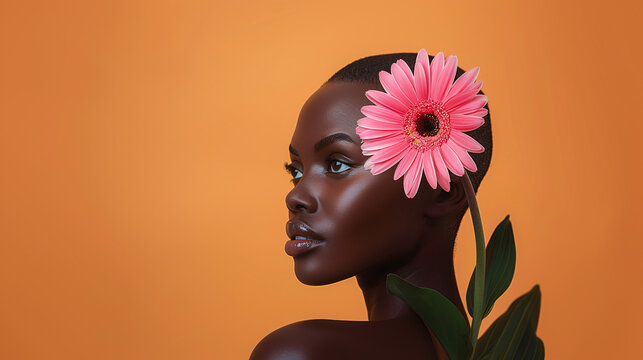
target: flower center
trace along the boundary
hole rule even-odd
[[[420,136],[427,137],[434,136],[438,133],[440,128],[438,119],[436,115],[432,114],[421,114],[416,120],[416,129]]]
[[[441,103],[431,100],[423,100],[412,105],[404,116],[403,127],[405,136],[410,147],[422,152],[428,151],[445,143],[449,138],[451,129],[450,126],[450,116]]]

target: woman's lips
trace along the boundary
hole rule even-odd
[[[289,255],[295,257],[310,251],[324,244],[319,235],[313,231],[311,227],[304,223],[296,220],[291,220],[286,223],[286,232],[290,240],[285,245],[285,252]]]
[[[309,239],[302,236],[296,236],[295,239],[290,240],[286,242],[285,247],[285,251],[287,255],[295,257],[301,255],[310,251],[322,245],[323,245],[323,241],[314,239]]]

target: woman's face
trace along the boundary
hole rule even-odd
[[[413,199],[408,199],[404,194],[401,181],[393,181],[394,167],[379,175],[373,175],[363,167],[367,158],[361,153],[360,140],[355,131],[357,120],[363,117],[360,111],[361,106],[371,104],[363,94],[376,86],[347,82],[333,82],[324,85],[310,97],[301,110],[297,125],[290,144],[291,164],[287,166],[293,177],[294,187],[286,196],[289,218],[286,228],[290,240],[286,245],[286,252],[294,258],[296,276],[301,282],[312,285],[328,284],[356,275],[367,273],[404,260],[413,254],[420,244],[425,223],[422,203],[427,201],[428,186]]]

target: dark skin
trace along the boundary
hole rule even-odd
[[[448,298],[465,314],[456,283],[453,265],[453,240],[448,230],[455,214],[467,203],[459,178],[452,175],[452,186],[449,192],[432,189],[424,180],[417,195],[411,200],[404,195],[402,180],[393,181],[394,167],[379,175],[373,175],[363,167],[368,158],[361,153],[359,136],[355,132],[357,120],[363,117],[359,108],[372,103],[364,96],[365,91],[378,88],[378,84],[363,84],[351,82],[333,82],[325,84],[311,96],[302,108],[290,146],[291,163],[288,168],[293,176],[294,187],[285,199],[289,211],[288,234],[293,238],[293,229],[302,226],[313,231],[318,245],[309,251],[293,256],[296,276],[303,284],[314,285],[328,284],[355,276],[363,293],[369,321],[309,320],[288,325],[266,336],[256,347],[251,355],[251,360],[338,359],[431,359],[446,358],[440,346],[419,318],[403,301],[386,291],[386,274],[394,273],[417,285],[435,289]]]

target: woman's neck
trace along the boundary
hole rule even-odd
[[[391,319],[405,317],[413,313],[411,309],[400,299],[386,290],[386,277],[388,273],[394,273],[415,285],[436,290],[446,297],[460,309],[467,319],[462,301],[459,294],[454,271],[452,248],[452,241],[435,241],[439,240],[447,240],[448,234],[438,234],[432,230],[430,239],[425,239],[424,244],[433,244],[429,246],[421,246],[413,256],[403,262],[392,265],[386,268],[379,269],[375,272],[361,274],[356,277],[363,294],[368,314],[369,321],[389,320]],[[446,244],[438,248],[434,244]]]

